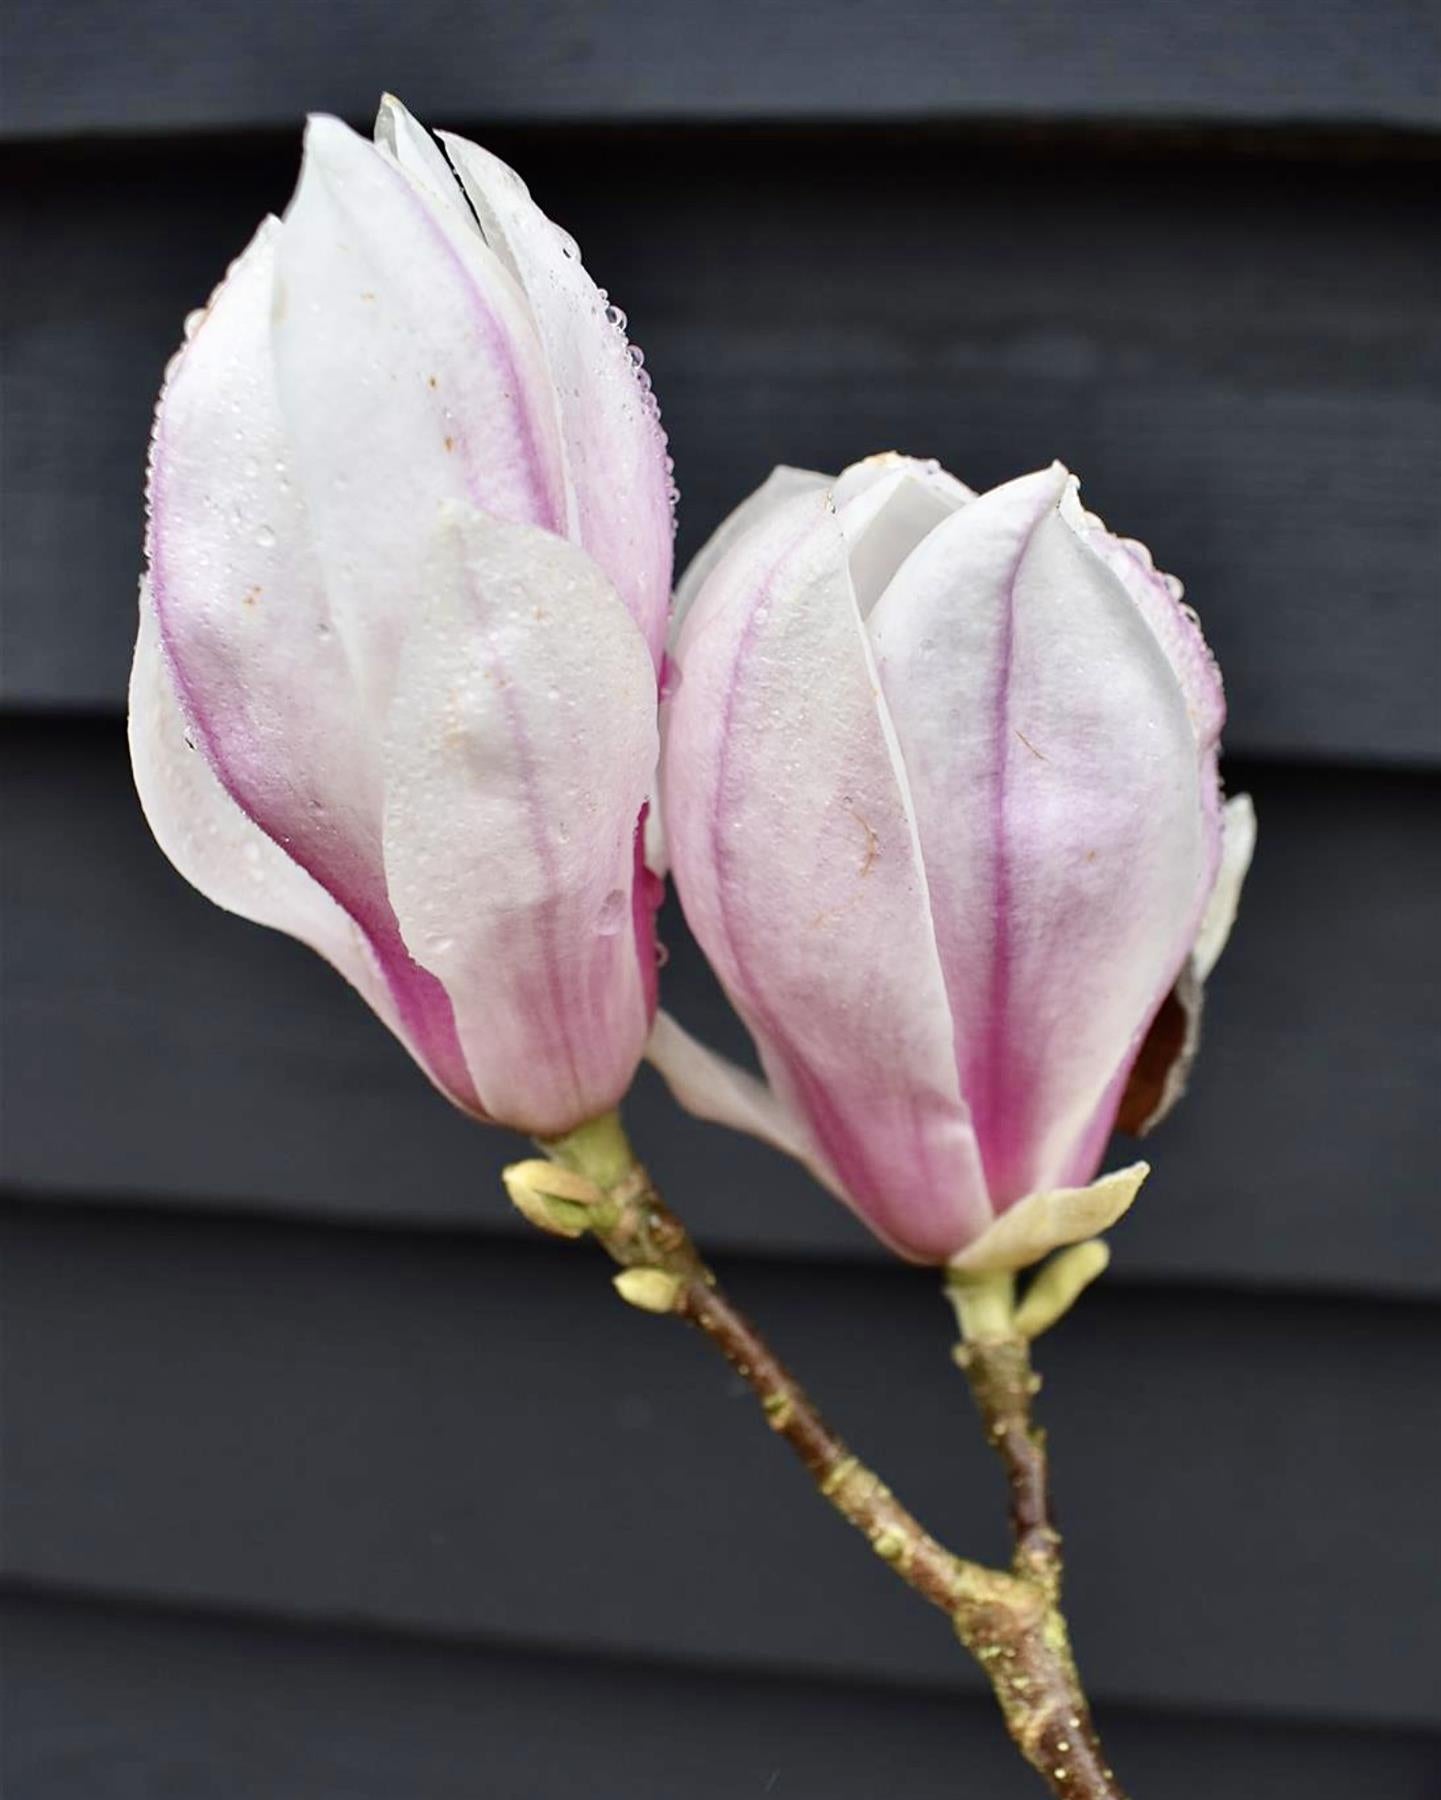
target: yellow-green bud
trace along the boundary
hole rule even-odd
[[[622,1298],[629,1304],[641,1310],[657,1314],[664,1314],[672,1311],[682,1286],[679,1278],[659,1268],[639,1266],[623,1269],[614,1278],[614,1286]]]
[[[1069,1309],[1084,1289],[1104,1271],[1110,1260],[1109,1247],[1100,1239],[1092,1239],[1060,1251],[1037,1272],[1015,1314],[1015,1325],[1024,1337],[1033,1339],[1057,1322]]]
[[[582,1236],[594,1223],[593,1210],[604,1202],[604,1194],[594,1183],[576,1172],[544,1159],[530,1159],[509,1166],[503,1171],[502,1178],[511,1202],[527,1220],[549,1234],[572,1239]]]

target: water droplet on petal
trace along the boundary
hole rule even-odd
[[[265,549],[273,548],[277,542],[276,533],[268,524],[262,524],[255,533],[255,541],[258,546]]]

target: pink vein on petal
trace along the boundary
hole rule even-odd
[[[487,634],[494,665],[502,677],[498,682],[509,730],[509,739],[526,798],[526,812],[532,847],[551,898],[536,914],[531,924],[541,944],[543,981],[554,1031],[578,1105],[588,1103],[590,1095],[577,1050],[577,1024],[586,1040],[603,1042],[608,1020],[602,998],[610,980],[607,956],[589,958],[584,998],[586,1018],[577,1021],[577,985],[567,981],[557,940],[557,909],[561,885],[554,851],[545,822],[547,811],[536,770],[534,749],[495,635]],[[640,958],[644,982],[645,957]]]
[[[534,518],[520,522],[534,523],[563,538],[566,534],[565,506],[552,492],[535,436],[534,423],[524,397],[526,385],[507,329],[497,316],[456,247],[403,172],[384,157],[377,158],[389,177],[401,187],[406,200],[458,275],[484,339],[507,375],[506,395],[512,400],[527,478],[535,507]],[[470,499],[481,511],[491,511],[469,441],[458,419],[452,433],[460,450]]]
[[[786,1072],[804,1106],[806,1122],[821,1153],[852,1200],[863,1207],[874,1230],[908,1254],[890,1235],[891,1186],[870,1164],[863,1138],[847,1125],[844,1111],[818,1077],[788,1049],[785,1029],[763,997],[763,989],[733,927],[732,910],[736,884],[733,861],[721,823],[725,796],[735,783],[730,770],[730,751],[737,741],[735,716],[746,665],[755,647],[760,621],[772,604],[776,584],[784,566],[814,528],[814,521],[808,521],[776,558],[764,575],[732,658],[720,730],[715,784],[709,810],[708,831],[715,850],[718,920],[760,1038],[783,1057]],[[911,1104],[914,1141],[923,1148],[928,1144],[920,1109]],[[920,1178],[919,1171],[908,1171],[908,1182]]]
[[[1021,553],[1012,569],[1007,590],[995,692],[992,701],[993,781],[989,807],[992,847],[993,927],[985,1023],[978,1056],[974,1052],[960,1084],[971,1110],[992,1203],[998,1213],[1021,1195],[1008,1190],[1016,1144],[1021,1135],[1014,1119],[1006,1116],[1007,1101],[1014,1101],[1012,1073],[1007,1064],[1010,1041],[1009,1009],[1013,950],[1010,911],[1012,897],[1007,815],[1008,781],[1011,753],[1011,681],[1014,652],[1016,587]]]
[[[165,485],[166,450],[163,427],[158,417],[152,444],[149,487],[151,511],[147,548],[152,593],[162,646],[189,724],[200,740],[208,763],[232,801],[352,918],[364,936],[391,993],[407,1035],[440,1084],[466,1109],[482,1117],[485,1112],[464,1059],[449,998],[439,981],[413,961],[405,947],[387,897],[368,900],[273,826],[244,792],[220,746],[218,735],[176,649],[169,619],[169,592],[162,544],[166,514]]]

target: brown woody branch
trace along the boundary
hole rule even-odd
[[[1028,1638],[1025,1653],[1008,1666],[1006,1680],[994,1683],[1014,1739],[1057,1794],[1123,1800],[1122,1791],[1100,1745],[1077,1671],[1060,1602],[1063,1567],[1061,1539],[1052,1516],[1045,1434],[1033,1419],[1032,1404],[1041,1384],[1032,1367],[1029,1340],[1014,1328],[964,1339],[955,1349],[955,1361],[967,1376],[989,1440],[1001,1460],[1009,1489],[1014,1574],[1045,1601],[1044,1650],[1039,1656]]]
[[[507,1174],[512,1197],[531,1220],[562,1235],[594,1235],[621,1268],[615,1285],[639,1309],[681,1317],[708,1337],[755,1394],[771,1429],[789,1444],[823,1495],[909,1587],[944,1612],[991,1681],[1012,1739],[1055,1796],[1070,1800],[1124,1800],[1095,1738],[1059,1608],[1059,1539],[1049,1521],[1043,1440],[1029,1423],[1032,1382],[1025,1346],[964,1345],[959,1353],[1010,1476],[1018,1555],[1012,1571],[995,1570],[956,1556],[934,1537],[826,1423],[808,1395],[746,1317],[727,1300],[680,1221],[658,1195],[613,1115],[545,1148],[566,1179],[551,1185],[524,1163]]]

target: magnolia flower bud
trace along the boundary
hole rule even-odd
[[[139,795],[157,840],[182,874],[217,904],[305,940],[347,976],[457,1106],[538,1134],[556,1137],[613,1104],[629,1084],[654,1011],[653,885],[639,852],[656,751],[656,682],[669,598],[671,533],[668,463],[657,411],[613,311],[514,174],[474,145],[448,138],[449,158],[395,101],[385,101],[372,145],[332,118],[311,119],[298,189],[283,220],[267,220],[202,313],[193,316],[159,401],[150,465],[148,559],[131,692],[131,751]]]
[[[676,678],[666,712],[662,794],[671,867],[691,926],[757,1043],[768,1085],[718,1060],[661,1017],[651,1055],[692,1110],[750,1129],[800,1156],[898,1252],[971,1270],[1020,1267],[1106,1227],[1130,1203],[1145,1165],[1091,1184],[1149,1027],[1178,985],[1190,1009],[1227,932],[1252,841],[1249,802],[1222,809],[1216,762],[1224,711],[1219,674],[1176,584],[1079,508],[1074,480],[1059,465],[976,497],[934,466],[883,456],[828,478],[781,471],[707,545],[682,585]],[[1155,1103],[1173,1097],[1170,1064],[1148,1070]],[[1171,1058],[1188,1049],[1185,1029],[1172,1033]]]

